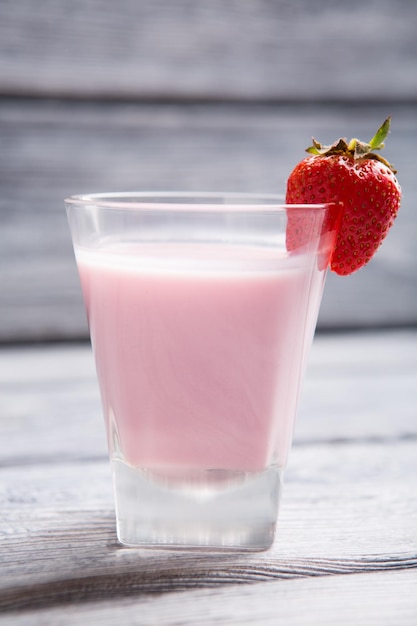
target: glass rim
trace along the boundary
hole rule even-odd
[[[126,191],[124,192],[109,192],[78,194],[67,197],[64,201],[67,206],[81,206],[85,207],[128,210],[135,209],[170,210],[174,211],[183,210],[187,211],[196,210],[231,210],[248,211],[255,210],[272,211],[292,209],[324,210],[332,203],[302,204],[286,204],[284,195],[270,193],[236,192],[207,192],[149,191]]]

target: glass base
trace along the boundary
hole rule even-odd
[[[272,467],[257,473],[223,470],[194,470],[158,471],[134,468],[119,459],[112,462],[115,494],[118,538],[121,543],[128,546],[241,550],[255,551],[268,549],[273,542],[282,487],[283,469]]]

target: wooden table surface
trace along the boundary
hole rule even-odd
[[[182,552],[129,549],[117,545],[109,465],[91,351],[87,344],[62,344],[0,349],[0,572],[0,624],[11,626],[97,624],[157,625],[225,624],[348,625],[352,624],[410,626],[417,624],[417,333],[414,329],[386,332],[319,334],[314,343],[288,468],[276,542],[270,551],[247,554]]]

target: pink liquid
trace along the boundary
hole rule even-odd
[[[311,341],[321,293],[322,280],[312,280],[311,273],[320,274],[316,267],[308,272],[288,260],[268,252],[237,248],[233,254],[227,248],[211,247],[195,256],[196,249],[191,246],[153,247],[145,243],[140,250],[101,249],[96,252],[76,251],[99,380],[111,454],[136,467],[158,470],[169,468],[259,471],[271,464],[284,465],[291,438],[305,349],[305,325],[309,328],[307,342]],[[307,297],[313,304],[307,320]]]

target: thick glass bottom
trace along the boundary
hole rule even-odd
[[[123,545],[174,548],[192,548],[228,550],[264,550],[270,547],[274,539],[279,504],[282,487],[282,468],[272,467],[258,473],[224,470],[195,470],[157,471],[132,467],[119,459],[112,461],[116,507],[118,539]]]

